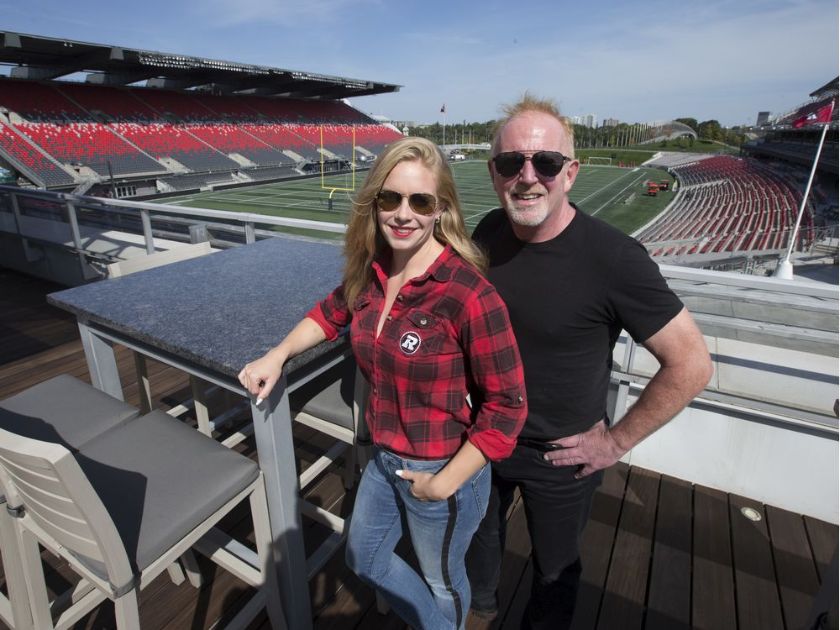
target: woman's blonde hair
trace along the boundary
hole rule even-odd
[[[376,198],[389,174],[398,163],[405,161],[419,161],[434,174],[437,184],[436,198],[443,211],[434,227],[433,235],[440,243],[449,245],[460,257],[483,273],[486,268],[486,257],[472,242],[466,230],[452,173],[446,160],[435,144],[423,138],[407,137],[394,142],[379,156],[354,200],[351,216],[345,238],[344,254],[346,259],[343,281],[345,297],[348,305],[352,305],[359,294],[373,279],[372,261],[389,247],[378,229]]]

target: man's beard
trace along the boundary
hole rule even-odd
[[[506,209],[510,221],[517,225],[525,227],[536,227],[542,224],[547,218],[549,213],[546,208],[535,209],[533,208],[522,210],[518,209],[511,204]]]

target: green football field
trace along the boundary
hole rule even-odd
[[[166,204],[213,209],[244,212],[341,223],[346,223],[352,192],[346,189],[359,188],[366,173],[358,172],[354,183],[351,174],[312,178],[239,188],[225,191],[205,192],[167,200]],[[671,178],[666,172],[655,169],[632,169],[604,166],[589,166],[583,165],[571,193],[572,200],[585,212],[599,217],[629,234],[661,211],[671,199],[672,192],[663,192],[654,197],[647,197],[645,183],[650,180],[658,181]],[[492,188],[485,161],[468,161],[451,164],[454,173],[467,226],[472,229],[487,212],[499,204]]]

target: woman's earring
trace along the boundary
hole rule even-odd
[[[440,216],[438,216],[435,220],[435,224],[440,224]]]

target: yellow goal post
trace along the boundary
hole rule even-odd
[[[346,192],[355,192],[356,188],[356,168],[355,164],[356,160],[356,127],[352,124],[352,149],[350,162],[351,178],[351,183],[350,187],[340,187],[332,185],[327,185],[325,181],[325,162],[324,127],[322,124],[319,129],[320,131],[320,164],[321,186],[322,190],[330,190],[329,200],[331,201],[334,193],[339,191]]]

